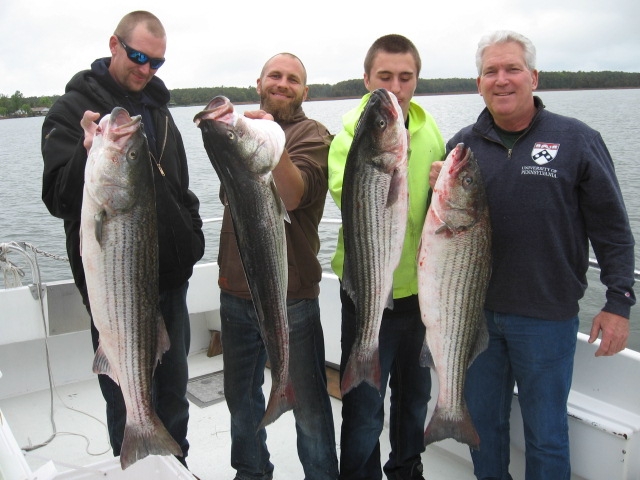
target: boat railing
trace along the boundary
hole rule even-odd
[[[37,300],[42,297],[44,293],[41,280],[39,265],[35,254],[38,250],[31,245],[25,242],[14,242],[0,243],[0,268],[3,273],[5,288],[21,286],[24,275],[24,270],[8,258],[9,253],[14,252],[21,255],[29,266],[31,271],[33,282],[29,287],[33,298]]]
[[[23,256],[30,268],[32,275],[33,283],[28,285],[35,300],[41,298],[44,293],[45,288],[42,284],[37,256],[38,255],[68,262],[67,258],[49,253],[39,249],[35,246],[26,242],[14,242],[0,243],[0,270],[2,270],[5,288],[9,288],[17,286],[21,286],[21,278],[25,276],[24,271],[19,266],[8,259],[9,252],[16,252]],[[320,224],[331,225],[341,225],[341,219],[323,217]],[[203,219],[203,224],[214,224],[222,222],[222,217],[211,217]],[[597,260],[593,258],[589,258],[589,268],[594,271],[600,272],[600,268]],[[634,269],[634,278],[636,282],[640,281],[640,270]]]

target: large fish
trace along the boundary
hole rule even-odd
[[[155,367],[170,344],[165,325],[159,309],[158,278],[157,229],[153,175],[148,147],[139,116],[131,118],[125,109],[117,107],[100,121],[86,164],[81,219],[81,252],[93,320],[99,332],[99,346],[94,359],[93,372],[110,376],[121,388],[127,411],[126,423],[120,457],[122,470],[150,454],[182,456],[182,450],[166,429],[154,410],[151,395],[152,378]]]
[[[395,96],[383,89],[373,91],[358,122],[351,147],[348,153],[344,172],[341,205],[344,245],[344,262],[342,286],[354,303],[356,311],[356,338],[346,365],[341,384],[341,391],[343,396],[364,381],[380,391],[379,333],[384,307],[392,307],[393,273],[400,260],[406,227],[408,202],[407,169],[407,156],[408,140],[402,112]]]
[[[418,257],[419,302],[423,321],[426,327],[425,345],[421,360],[422,366],[429,366],[437,372],[439,391],[435,411],[425,431],[425,445],[447,438],[453,438],[474,448],[479,448],[480,441],[464,401],[464,385],[468,366],[487,346],[488,336],[483,308],[491,267],[491,229],[487,201],[480,169],[471,150],[459,143],[447,157],[437,180],[423,229]]]
[[[284,150],[285,136],[281,127],[273,121],[262,119],[251,119],[237,113],[227,97],[219,96],[212,99],[203,111],[197,114],[194,121],[201,130],[205,149],[225,191],[242,263],[268,355],[271,367],[272,384],[269,401],[259,428],[263,428],[277,419],[282,413],[293,408],[294,394],[289,373],[289,337],[287,311],[288,270],[284,221],[289,217],[277,191],[272,172],[278,163]]]

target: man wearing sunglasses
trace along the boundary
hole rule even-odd
[[[111,57],[96,59],[89,70],[78,72],[67,85],[65,94],[58,99],[45,119],[42,131],[42,150],[44,165],[42,198],[51,214],[64,220],[68,253],[74,279],[87,309],[91,313],[79,247],[79,234],[85,165],[97,126],[95,122],[118,106],[127,109],[131,115],[141,115],[152,158],[158,215],[159,275],[160,306],[172,345],[154,372],[154,402],[157,413],[183,451],[180,461],[185,464],[189,444],[186,438],[189,406],[186,394],[188,377],[187,358],[190,341],[190,329],[186,300],[187,287],[194,265],[204,254],[204,239],[198,199],[189,189],[187,160],[181,136],[167,106],[171,95],[163,82],[154,75],[164,62],[167,35],[159,19],[149,12],[135,11],[124,16],[109,40]],[[108,428],[114,455],[120,454],[126,417],[126,410],[120,388],[106,375],[99,375],[99,383],[106,402]],[[98,333],[92,321],[91,327],[94,350],[98,347]]]

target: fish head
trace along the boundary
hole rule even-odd
[[[131,117],[125,108],[115,107],[110,114],[105,115],[100,121],[89,153],[85,170],[85,184],[91,196],[110,213],[127,210],[135,204],[139,195],[146,191],[148,187],[153,186],[149,150],[140,115]]]
[[[474,225],[485,215],[487,208],[487,200],[480,168],[471,149],[460,143],[450,152],[445,161],[435,186],[431,204],[436,210],[439,217],[450,231],[457,233],[469,229]]]
[[[408,133],[404,123],[402,110],[394,94],[384,89],[377,89],[372,92],[357,124],[351,149],[369,152],[367,158],[379,168],[389,173],[400,168],[406,167],[408,147]]]
[[[248,118],[235,112],[234,106],[226,97],[218,96],[211,100],[205,109],[194,117],[194,122],[201,129],[205,148],[215,169],[224,168],[231,170],[241,169],[259,175],[266,175],[276,167],[284,150],[285,142],[284,130],[273,120]],[[234,166],[229,162],[237,162]]]

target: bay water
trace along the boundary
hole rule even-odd
[[[15,241],[26,242],[54,256],[66,256],[63,222],[49,214],[41,199],[42,173],[43,164],[40,149],[41,130],[43,117],[0,120],[0,243]],[[638,154],[640,150],[640,89],[617,90],[546,91],[537,93],[550,111],[578,118],[601,133],[612,155],[636,241],[640,241],[640,182]],[[174,107],[171,111],[183,137],[189,163],[191,188],[201,201],[200,214],[205,219],[221,218],[223,208],[218,198],[219,182],[204,149],[200,131],[193,122],[193,118],[204,106]],[[415,98],[435,119],[446,141],[461,128],[474,122],[484,105],[482,98],[476,94],[421,96]],[[307,116],[319,120],[333,133],[340,131],[342,115],[359,104],[359,98],[308,102],[302,104]],[[589,290],[581,303],[581,331],[588,334],[592,318],[604,304],[604,287],[600,284],[597,271],[589,271]],[[43,281],[48,282],[72,278],[68,263],[38,254],[38,261]],[[338,225],[333,223],[323,223],[320,227],[322,245],[319,257],[325,271],[330,271],[330,261],[337,239]],[[206,248],[203,262],[215,261],[217,257],[219,222],[207,222],[205,226]],[[640,351],[640,306],[632,307],[630,348]],[[328,194],[325,209],[325,218],[339,219],[341,214]],[[258,104],[237,106],[239,111],[258,109]],[[640,249],[636,248],[636,269],[639,265]],[[26,267],[25,284],[31,281]],[[17,264],[21,259],[11,256]],[[4,284],[0,275],[0,288]],[[636,284],[636,295],[640,288]]]

